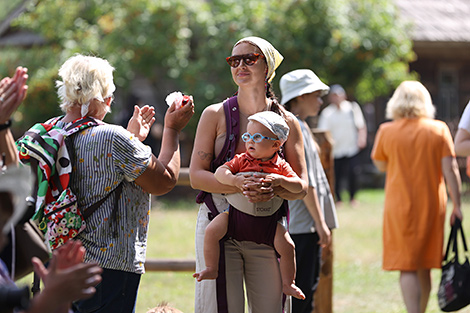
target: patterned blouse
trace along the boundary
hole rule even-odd
[[[80,208],[87,208],[102,199],[123,181],[122,193],[117,204],[114,194],[110,196],[87,220],[86,228],[77,238],[82,241],[86,251],[85,262],[96,261],[102,268],[131,272],[139,274],[144,273],[150,206],[150,195],[133,182],[148,166],[151,156],[151,148],[143,144],[132,134],[120,126],[107,124],[85,129],[72,137],[74,145],[74,156],[71,186],[77,196]],[[116,216],[112,217],[112,209],[116,207]]]

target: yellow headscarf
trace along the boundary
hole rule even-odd
[[[275,76],[275,71],[279,65],[280,65],[284,58],[273,46],[273,45],[266,40],[259,37],[251,36],[239,40],[234,46],[236,46],[240,43],[245,42],[251,43],[259,48],[265,56],[268,68],[267,81],[270,83]]]

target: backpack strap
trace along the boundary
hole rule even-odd
[[[69,159],[73,164],[74,154],[74,148],[73,143],[71,139],[72,136],[82,130],[87,128],[104,124],[103,122],[92,117],[86,117],[84,118],[80,118],[73,121],[69,125],[64,128],[65,134],[64,139],[64,143],[67,150]],[[60,180],[59,174],[56,170],[51,178],[59,192],[59,195],[64,189]],[[64,117],[62,116],[51,119],[50,125],[54,126]],[[56,159],[58,150],[56,152]]]
[[[80,209],[82,212],[83,217],[85,220],[91,216],[114,192],[115,196],[115,198],[116,204],[122,192],[123,186],[122,187],[123,182],[121,182],[116,188],[111,191],[103,198],[97,202],[85,209]],[[112,218],[116,219],[115,218],[116,205],[113,209],[112,214]]]

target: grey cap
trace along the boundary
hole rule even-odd
[[[253,114],[247,118],[251,121],[256,121],[262,124],[268,129],[283,143],[287,140],[289,133],[289,127],[283,117],[276,113],[271,111],[263,111]]]
[[[280,83],[280,87],[282,95],[281,104],[283,105],[292,99],[302,95],[312,93],[317,91],[321,91],[321,96],[326,95],[330,89],[327,85],[322,82],[314,72],[308,69],[298,69],[285,74],[281,78]]]
[[[335,84],[331,86],[330,91],[329,93],[332,94],[342,95],[346,95],[346,93],[344,89],[341,85],[337,84]]]

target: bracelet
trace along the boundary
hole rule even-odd
[[[0,131],[2,131],[10,127],[12,123],[10,118],[6,123],[2,124],[0,124]]]

